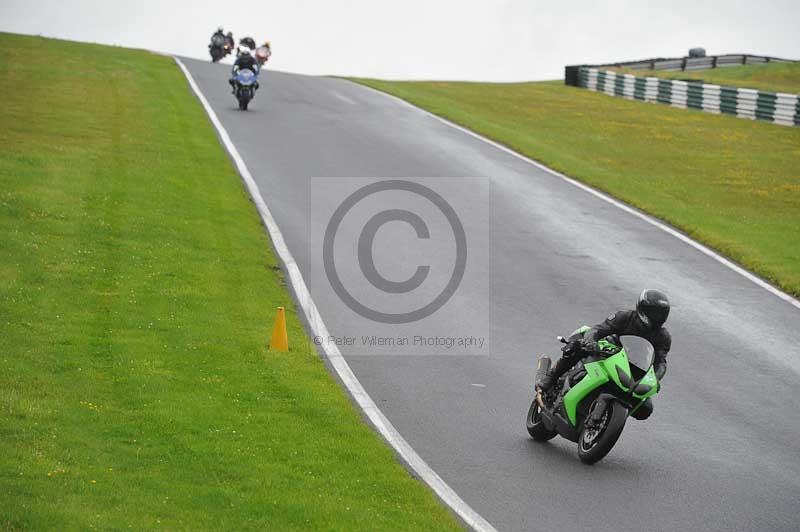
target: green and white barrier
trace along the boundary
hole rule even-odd
[[[630,99],[663,103],[680,108],[691,108],[717,114],[730,114],[742,118],[765,120],[778,124],[792,126],[800,126],[800,96],[793,94],[764,92],[752,89],[740,88],[652,77],[640,77],[628,74],[623,74],[587,67],[580,67],[578,78],[578,86],[613,96],[620,96]]]

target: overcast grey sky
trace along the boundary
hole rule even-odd
[[[155,1],[89,0],[0,0],[0,30],[144,48],[207,59],[207,45],[211,32],[219,25],[232,30],[237,39],[245,34],[273,42],[272,68],[300,73],[354,75],[396,79],[532,80],[560,78],[565,64],[604,62],[658,56],[681,56],[692,46],[704,46],[710,54],[744,52],[800,59],[800,0],[726,1],[671,0],[658,2],[643,0],[574,1],[508,0],[339,0],[277,0],[266,2],[209,2],[201,0]]]

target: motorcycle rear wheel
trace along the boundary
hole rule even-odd
[[[553,438],[557,435],[556,431],[547,429],[542,418],[538,402],[534,399],[529,408],[526,419],[526,429],[533,440],[542,442],[547,441]]]
[[[624,428],[628,413],[625,407],[613,401],[609,403],[598,427],[594,428],[583,427],[579,435],[578,446],[578,456],[583,463],[593,464],[605,457],[611,450],[620,436]]]

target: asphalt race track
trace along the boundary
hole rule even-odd
[[[499,530],[730,530],[795,531],[800,529],[800,310],[668,233],[555,176],[394,99],[344,80],[267,72],[248,112],[239,112],[227,82],[228,66],[186,59],[187,66],[241,153],[284,235],[328,327],[359,380],[392,423],[425,461],[471,506]],[[599,321],[615,310],[630,307],[643,287],[664,289],[674,305],[668,325],[674,340],[663,391],[655,398],[655,414],[644,423],[630,419],[618,444],[602,462],[590,468],[578,462],[575,444],[559,438],[542,445],[529,439],[523,422],[531,398],[536,353],[557,353],[556,335]],[[430,315],[411,323],[385,324],[351,308],[331,286],[323,261],[324,230],[337,207],[361,186],[390,179],[422,184],[448,202],[462,222],[468,251],[465,272],[452,297]],[[435,298],[453,272],[458,245],[434,202],[410,191],[386,190],[362,198],[369,204],[339,225],[333,255],[340,280],[354,299],[388,313],[412,310]],[[357,260],[364,223],[374,211],[416,209],[431,231],[427,239],[407,220],[374,225],[374,241],[366,240],[379,276],[395,282],[410,279],[419,265],[429,265],[428,277],[412,292],[390,294],[366,280]],[[362,337],[484,338],[484,346],[410,345],[364,346]]]

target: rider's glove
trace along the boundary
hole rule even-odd
[[[581,349],[586,352],[591,353],[598,351],[598,346],[596,342],[588,339],[584,339],[580,341]]]
[[[575,340],[567,343],[561,348],[563,355],[567,356],[580,350],[581,349],[580,340]]]

